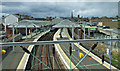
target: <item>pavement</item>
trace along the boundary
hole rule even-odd
[[[20,45],[17,46],[15,46],[15,50],[14,51],[11,50],[12,49],[12,47],[9,47],[9,49],[7,51],[10,51],[3,55],[0,54],[0,57],[3,57],[3,59],[0,61],[0,65],[2,65],[0,67],[2,67],[2,70],[15,70],[17,67],[20,61],[21,61],[21,59],[22,58],[24,53],[26,53],[20,48]],[[33,38],[31,38],[31,35],[28,35],[28,38],[27,41],[32,41],[39,36],[39,34],[35,36]],[[24,47],[28,48],[28,46],[26,45]],[[41,35],[43,35],[43,33],[40,33]],[[25,41],[24,39],[23,41]],[[34,34],[34,33],[33,33]],[[1,69],[1,68],[0,68]]]

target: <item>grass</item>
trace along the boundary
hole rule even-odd
[[[120,69],[119,65],[120,67],[120,63],[119,63],[120,61],[120,57],[118,56],[118,52],[117,52],[114,50],[111,51],[112,55],[112,58],[116,59],[117,61],[118,59],[118,62],[112,59],[111,61],[113,65],[119,69]],[[97,46],[95,49],[98,49],[98,51],[104,51],[106,54],[106,48],[107,48],[109,47],[105,47],[105,46],[100,44],[99,42]],[[83,45],[87,47],[88,50],[93,44],[96,44],[93,42],[88,42],[86,43],[82,43]],[[109,58],[105,56],[108,60]]]
[[[116,55],[112,56],[112,57],[120,62],[120,57],[117,55]]]
[[[113,65],[119,69],[120,69],[119,65],[120,67],[120,63],[112,59],[111,61],[112,65]],[[110,59],[110,58],[105,56],[105,59],[106,57],[109,61]]]

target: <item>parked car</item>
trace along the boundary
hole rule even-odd
[[[104,27],[101,25],[97,25],[97,27]]]
[[[103,29],[109,29],[111,27],[107,26],[103,26]]]

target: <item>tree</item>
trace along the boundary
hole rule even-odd
[[[119,17],[117,14],[116,18],[118,19]]]
[[[118,18],[118,27],[120,30],[120,18]]]
[[[118,29],[120,29],[120,20],[118,18]]]

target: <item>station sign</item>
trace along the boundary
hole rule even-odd
[[[96,28],[88,28],[88,30],[96,30]]]

